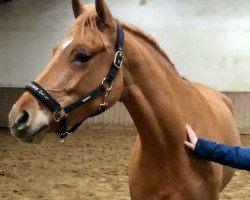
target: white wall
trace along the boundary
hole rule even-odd
[[[175,64],[180,73],[192,80],[202,82],[223,91],[250,91],[250,69],[249,65],[250,61],[250,1],[246,0],[173,0],[109,0],[108,3],[113,13],[117,18],[139,27],[156,38]],[[0,6],[0,87],[23,87],[39,73],[48,62],[50,58],[52,48],[56,43],[65,33],[73,19],[70,0],[17,0],[10,3]],[[145,4],[139,4],[145,1]]]

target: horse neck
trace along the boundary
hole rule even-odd
[[[173,148],[183,142],[184,138],[184,126],[186,122],[183,121],[182,113],[180,111],[183,102],[180,100],[185,92],[184,82],[191,85],[188,81],[184,80],[175,70],[171,62],[160,54],[152,45],[143,39],[130,33],[126,32],[125,49],[125,55],[126,59],[124,63],[123,75],[124,77],[124,88],[121,100],[124,104],[129,112],[138,130],[142,147],[146,149],[152,149],[155,151],[158,146],[160,149]]]

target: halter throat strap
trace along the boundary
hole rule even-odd
[[[84,104],[94,99],[99,96],[103,95],[103,101],[100,105],[98,111],[94,114],[89,117],[98,115],[102,113],[108,109],[108,103],[105,101],[108,94],[112,88],[114,80],[118,72],[122,65],[123,59],[124,34],[124,31],[118,21],[117,24],[117,38],[115,47],[116,51],[113,63],[112,62],[110,70],[107,75],[103,80],[99,87],[98,87],[88,94],[75,102],[63,108],[61,106],[44,88],[37,83],[33,81],[28,84],[25,89],[28,91],[43,103],[53,114],[54,119],[58,124],[58,131],[56,131],[56,135],[63,141],[66,136],[72,133],[84,122],[82,121],[69,128],[68,129],[67,122],[67,117],[69,113],[75,110]]]

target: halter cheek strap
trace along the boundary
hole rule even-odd
[[[108,94],[112,88],[114,80],[118,72],[122,65],[123,59],[124,34],[124,32],[120,24],[117,21],[117,37],[116,44],[115,49],[116,47],[116,53],[112,64],[110,70],[107,75],[103,80],[99,87],[94,90],[85,96],[81,98],[77,101],[63,108],[61,106],[44,88],[37,83],[33,81],[26,86],[26,90],[28,91],[43,103],[53,114],[54,119],[58,124],[58,130],[56,133],[59,138],[63,140],[69,134],[74,132],[83,122],[82,121],[69,128],[67,126],[67,117],[69,113],[75,110],[84,104],[92,100],[101,95],[103,95],[103,101],[100,105],[99,110],[94,114],[89,117],[101,114],[108,109],[108,103],[106,102],[106,98]]]

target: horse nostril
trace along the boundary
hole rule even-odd
[[[16,122],[18,130],[24,130],[22,129],[26,128],[28,120],[29,120],[29,113],[26,111],[24,109],[22,114],[17,121],[17,124]]]

